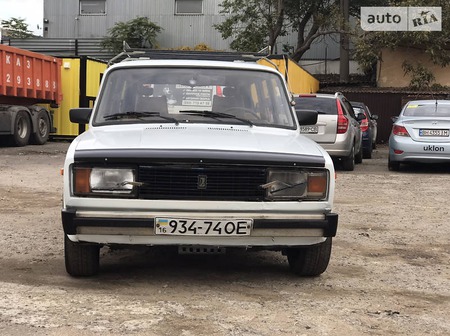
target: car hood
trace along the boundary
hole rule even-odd
[[[141,149],[168,150],[199,150],[252,152],[279,153],[321,157],[326,156],[326,152],[313,141],[299,134],[297,130],[291,130],[265,127],[230,125],[193,124],[189,125],[181,124],[177,126],[172,124],[139,124],[135,125],[106,126],[91,128],[77,138],[73,145],[75,151],[93,151]]]

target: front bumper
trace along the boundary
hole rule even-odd
[[[64,231],[71,240],[108,244],[174,245],[181,244],[227,246],[266,246],[264,247],[307,245],[318,243],[326,237],[334,237],[337,231],[338,219],[338,214],[332,213],[297,216],[283,216],[267,218],[267,216],[255,216],[239,215],[239,217],[253,218],[253,228],[250,236],[234,237],[186,236],[164,236],[154,234],[155,216],[141,213],[134,214],[105,212],[78,212],[74,210],[68,210],[62,209],[62,222]],[[213,216],[202,213],[202,217],[209,218]],[[199,216],[199,214],[190,213],[191,217]],[[215,217],[219,217],[216,213]]]

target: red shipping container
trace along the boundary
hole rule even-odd
[[[39,103],[52,103],[59,104],[62,98],[61,83],[61,59],[50,56],[0,44],[0,103],[23,105],[29,105]]]

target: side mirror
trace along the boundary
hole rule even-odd
[[[372,114],[371,119],[376,120],[380,119],[379,118],[379,116],[377,115],[373,115]]]
[[[313,125],[317,123],[318,116],[318,112],[314,110],[296,110],[297,119],[298,119],[300,125]]]
[[[392,122],[394,122],[395,123],[398,119],[400,117],[396,116],[392,116],[394,117],[391,117]]]
[[[70,120],[72,123],[85,124],[89,123],[90,117],[92,112],[92,108],[72,108],[74,109],[70,109],[69,114]]]

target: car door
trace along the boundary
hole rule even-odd
[[[352,127],[352,133],[354,134],[355,138],[355,148],[356,152],[359,152],[362,146],[362,133],[360,127],[360,123],[359,123],[352,107],[349,101],[344,97],[341,100],[344,112],[349,120],[349,126]]]

